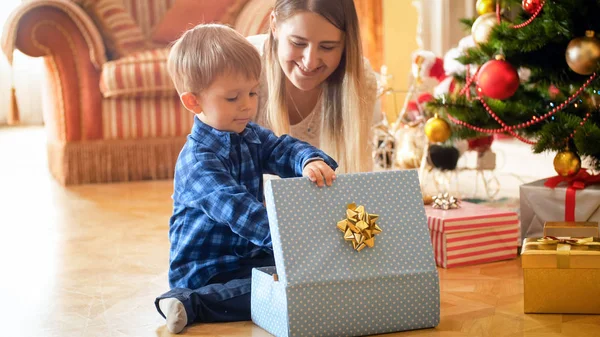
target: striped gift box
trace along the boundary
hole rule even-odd
[[[447,210],[435,209],[430,206],[425,206],[432,243],[437,266],[449,268],[515,258],[517,253],[519,229],[519,222],[517,213],[511,211],[474,204],[462,201],[460,209]]]

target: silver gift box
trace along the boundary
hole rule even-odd
[[[565,204],[567,185],[563,182],[553,189],[543,185],[547,179],[542,179],[527,184],[521,185],[520,192],[521,239],[540,237],[544,237],[544,222],[565,221]],[[576,191],[575,216],[575,221],[586,221],[599,223],[600,219],[600,184],[590,185],[584,189]]]

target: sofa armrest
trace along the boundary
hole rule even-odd
[[[40,10],[44,11],[53,8],[67,15],[70,20],[75,24],[86,43],[90,53],[90,59],[96,68],[100,69],[102,65],[106,62],[106,52],[103,40],[100,32],[86,12],[73,2],[66,0],[35,0],[23,3],[12,12],[5,23],[1,40],[2,51],[6,56],[8,60],[12,63],[14,49],[17,47],[17,36],[21,25],[30,25],[36,23],[29,20],[29,14]],[[22,51],[30,56],[45,56],[44,52],[40,50]]]
[[[13,52],[16,47],[26,55],[45,58],[47,77],[47,84],[44,88],[44,116],[50,139],[65,142],[85,140],[102,139],[101,93],[99,87],[100,68],[106,62],[105,49],[100,33],[86,13],[74,3],[64,0],[36,0],[24,3],[12,12],[5,26],[2,38],[2,48],[9,61],[12,61]]]

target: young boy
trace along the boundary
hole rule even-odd
[[[257,110],[257,94],[261,65],[259,53],[241,34],[223,25],[207,24],[198,26],[186,32],[172,47],[168,61],[168,70],[185,108],[195,114],[194,125],[176,163],[174,185],[174,210],[170,222],[169,236],[171,241],[169,279],[172,290],[156,299],[157,311],[166,318],[168,331],[179,333],[186,325],[197,322],[250,320],[250,282],[252,268],[274,265],[267,213],[263,201],[262,175],[266,173],[287,177],[306,176],[319,186],[332,184],[337,163],[323,152],[305,143],[285,135],[280,137],[252,122]]]

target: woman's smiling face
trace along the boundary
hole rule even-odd
[[[306,91],[312,90],[324,82],[338,67],[344,50],[344,33],[320,15],[312,12],[300,12],[282,22],[275,22],[273,34],[278,41],[277,55],[283,71],[292,84],[299,89]]]

